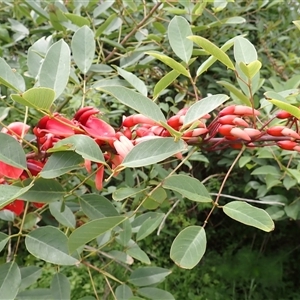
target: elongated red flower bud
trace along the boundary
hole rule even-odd
[[[236,105],[231,105],[227,107],[226,107],[219,112],[219,116],[222,117],[220,116],[230,115],[234,114],[235,106]]]
[[[218,132],[224,136],[230,136],[231,134],[231,130],[235,127],[232,125],[223,125],[218,128]]]
[[[296,139],[300,139],[300,135],[296,132],[293,130],[289,128],[285,128],[282,130],[282,134],[285,136],[286,136]]]
[[[292,115],[286,111],[279,111],[276,115],[277,118],[282,119],[287,119],[291,117],[292,117]]]
[[[259,130],[251,128],[246,128],[245,127],[244,132],[246,132],[249,137],[254,138],[262,134],[261,133]]]
[[[283,126],[279,125],[281,126],[274,126],[270,128],[267,129],[267,133],[270,135],[275,136],[283,136],[282,132],[284,128],[285,129],[287,127]]]
[[[279,147],[285,150],[297,150],[293,148],[300,146],[299,145],[299,144],[293,141],[289,141],[285,140],[287,141],[278,141],[277,144]]]
[[[219,118],[219,123],[223,125],[228,124],[232,125],[236,125],[245,127],[249,127],[248,123],[244,120],[243,119],[238,117],[235,115],[227,115]]]
[[[182,125],[180,122],[180,116],[176,115],[171,117],[167,120],[167,124],[172,127],[172,128],[177,129]]]
[[[252,116],[252,115],[256,116],[260,115],[260,112],[258,110],[254,109],[251,107],[240,105],[236,105],[234,110],[234,114],[244,116]]]
[[[251,139],[247,133],[245,132],[240,128],[236,127],[237,128],[234,128],[230,131],[231,135],[235,136],[236,137],[240,138],[247,141],[251,141]]]
[[[122,125],[125,127],[132,127],[138,124],[144,124],[157,125],[156,122],[149,118],[141,114],[137,114],[125,118]]]

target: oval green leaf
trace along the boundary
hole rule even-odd
[[[1,265],[0,266],[0,295],[1,299],[10,300],[14,300],[18,292],[21,282],[21,275],[20,270],[18,266],[15,262],[11,262],[9,263],[5,263]]]
[[[159,226],[163,219],[165,215],[166,214],[160,213],[158,213],[156,217],[147,219],[141,226],[138,231],[137,233],[136,240],[139,241],[143,239],[149,235]]]
[[[128,285],[124,284],[122,284],[117,287],[115,291],[115,296],[117,300],[127,300],[132,299],[130,298],[134,296],[133,295],[132,291]]]
[[[68,279],[65,275],[61,273],[58,273],[53,276],[53,277],[50,288],[53,299],[58,300],[62,300],[71,299],[71,290],[70,283]]]
[[[203,184],[198,180],[189,176],[185,175],[172,175],[164,180],[162,185],[164,188],[172,190],[178,192],[184,196],[182,197],[185,197],[193,201],[200,202],[212,202],[211,196]]]
[[[267,232],[274,230],[274,223],[272,219],[266,211],[262,209],[253,206],[245,202],[233,201],[223,206],[223,210],[226,215],[235,220],[239,222],[247,225],[252,226]]]
[[[0,187],[0,209],[7,205],[27,192],[33,185],[33,184],[23,188],[15,186],[9,185],[5,185],[1,184]]]
[[[168,29],[168,36],[170,45],[175,54],[186,63],[188,64],[189,61],[192,55],[193,46],[193,42],[187,39],[187,37],[192,35],[193,34],[189,24],[186,19],[180,16],[175,16],[171,21],[169,24]]]
[[[202,37],[198,36],[189,36],[191,37],[187,37],[194,42],[199,46],[201,47],[206,51],[217,59],[230,69],[235,70],[234,64],[232,62],[229,57],[224,51],[208,40]]]
[[[155,284],[160,282],[164,280],[166,276],[167,276],[172,273],[171,272],[170,270],[158,267],[144,267],[136,269],[132,272],[128,281],[132,284],[139,287],[142,286],[147,286]]]
[[[78,29],[74,34],[72,38],[71,45],[71,47],[73,58],[76,64],[82,73],[85,74],[87,73],[92,64],[95,53],[95,46],[96,48],[94,32],[86,25],[84,25],[84,26]]]
[[[175,80],[180,74],[178,71],[174,70],[172,70],[160,79],[156,84],[154,88],[153,97],[155,100],[159,95],[160,93],[166,89],[169,85],[175,81]]]
[[[135,110],[144,115],[157,122],[167,122],[163,114],[158,105],[157,105],[148,98],[140,94],[125,87],[121,86],[103,86],[95,88],[114,97],[119,101],[125,105]]]
[[[69,249],[70,253],[74,252],[77,249],[82,246],[94,239],[98,236],[112,229],[123,222],[123,221],[127,219],[126,217],[118,216],[113,216],[115,217],[110,217],[98,219],[94,220],[83,225],[72,232],[69,238]]]
[[[121,166],[128,167],[139,167],[154,164],[163,160],[169,157],[186,149],[186,144],[181,140],[175,143],[174,138],[154,138],[150,140],[142,142],[134,147],[127,155],[123,161]]]
[[[22,280],[21,281],[20,290],[23,290],[33,284],[41,277],[43,269],[35,266],[30,265],[32,266],[24,267],[23,266],[20,270],[21,272],[21,276]]]
[[[252,62],[257,60],[257,54],[256,50],[254,46],[250,41],[243,37],[237,37],[234,41],[234,55],[235,59],[238,64],[242,62],[246,64],[250,64]]]
[[[174,296],[170,293],[164,290],[158,288],[152,287],[148,287],[146,288],[142,288],[137,290],[137,293],[142,296],[153,300],[158,300],[156,299],[165,300],[175,300]]]
[[[227,95],[223,94],[217,94],[215,95],[209,96],[202,99],[191,106],[188,110],[185,116],[184,123],[184,125],[192,124],[194,122],[199,119],[206,114],[212,111],[223,103],[230,98]]]
[[[10,237],[7,235],[1,232],[0,233],[0,253],[6,245]]]
[[[34,256],[47,262],[59,265],[75,265],[79,263],[77,259],[69,255],[68,250],[68,239],[64,233],[57,228],[50,226],[44,226],[46,227],[41,227],[32,231],[26,236],[25,240],[25,244],[28,251]]]
[[[274,99],[266,99],[269,101],[273,104],[281,109],[282,109],[288,112],[294,116],[295,117],[299,119],[300,117],[300,109],[297,107],[285,102]]]
[[[67,227],[74,229],[76,226],[76,219],[73,212],[72,211],[67,205],[64,205],[63,211],[61,211],[62,205],[62,203],[57,201],[58,202],[54,202],[50,203],[49,208],[52,216],[61,224]]]
[[[173,241],[170,252],[170,258],[180,267],[186,269],[191,269],[197,265],[203,256],[206,250],[206,244],[207,244],[205,231],[203,227],[199,226],[189,226],[182,230]]]
[[[38,86],[47,87],[52,88],[55,92],[55,100],[61,95],[65,88],[68,82],[70,73],[70,49],[68,45],[62,40],[60,40],[52,45],[47,52],[44,60],[41,66],[39,75],[38,76]]]

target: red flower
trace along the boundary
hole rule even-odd
[[[9,210],[13,212],[18,216],[22,214],[24,210],[24,201],[22,200],[14,200],[14,201],[7,205],[3,208],[0,210]]]

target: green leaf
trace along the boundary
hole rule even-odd
[[[132,73],[122,69],[118,67],[116,67],[117,70],[119,75],[123,77],[127,82],[131,84],[131,86],[135,88],[139,93],[145,96],[147,96],[148,93],[147,88],[144,82],[137,77],[137,76]]]
[[[224,213],[233,219],[244,224],[255,227],[264,231],[269,232],[274,230],[274,225],[273,221],[266,211],[262,209],[253,206],[245,202],[233,201],[223,206]]]
[[[21,104],[32,108],[39,109],[47,111],[49,111],[55,98],[55,91],[49,88],[39,87],[35,88],[32,88],[28,90],[22,94],[18,95],[19,94],[12,94],[11,96],[12,100]]]
[[[198,36],[189,36],[191,37],[187,37],[194,42],[199,46],[201,47],[206,51],[217,59],[230,69],[235,70],[235,68],[232,62],[229,57],[224,51],[208,40],[202,37]]]
[[[119,214],[112,202],[103,196],[95,194],[86,194],[80,197],[79,198],[79,202],[82,209],[84,213],[85,214],[91,219],[98,219],[102,218],[115,216],[119,216]]]
[[[142,286],[147,286],[162,282],[171,272],[170,270],[158,267],[143,267],[137,269],[132,272],[128,281],[132,284],[139,287]]]
[[[124,200],[128,198],[132,198],[139,194],[139,193],[143,193],[143,192],[147,191],[148,188],[142,189],[144,188],[138,188],[122,187],[124,188],[120,188],[113,192],[112,196],[115,201],[120,201]]]
[[[300,20],[296,20],[298,21],[292,21],[296,27],[300,30]]]
[[[208,70],[210,66],[214,64],[217,60],[217,58],[213,56],[211,56],[201,64],[197,71],[197,77],[201,76],[200,75]],[[234,42],[234,38],[229,40],[220,48],[220,49],[225,52],[231,48],[233,46]]]
[[[58,300],[64,300],[71,299],[71,292],[70,283],[68,279],[64,274],[60,273],[56,273],[53,277],[50,288],[53,299]]]
[[[243,63],[245,62],[240,62],[239,64],[240,68],[245,75],[250,79],[252,79],[259,71],[262,65],[260,61],[256,60],[248,64]]]
[[[25,83],[23,77],[19,76],[16,75],[15,71],[13,71],[9,65],[8,65],[4,59],[0,57],[0,71],[1,69],[0,78],[0,84],[2,84],[14,90],[19,92],[23,92],[25,89]]]
[[[75,258],[69,255],[68,248],[68,239],[66,235],[61,231],[57,228],[50,226],[45,226],[36,229],[32,231],[26,236],[25,240],[25,244],[27,249],[31,254],[37,258],[53,264],[62,265],[76,265],[80,262]]]
[[[9,185],[5,185],[1,184],[0,187],[0,209],[7,205],[16,199],[20,198],[20,196],[28,191],[33,185],[33,184],[23,188],[15,186]]]
[[[87,73],[92,64],[95,53],[95,46],[96,48],[94,33],[87,25],[84,25],[84,26],[78,29],[75,33],[72,38],[71,44],[71,48],[73,56],[73,58],[76,64],[82,73],[85,74]]]
[[[67,206],[65,204],[63,211],[61,211],[62,205],[62,203],[57,201],[58,202],[54,202],[50,203],[49,207],[51,214],[58,222],[64,226],[74,229],[76,226],[76,220],[74,214],[71,209]]]
[[[157,163],[169,157],[186,149],[186,144],[181,140],[175,143],[174,138],[155,138],[142,142],[137,145],[130,151],[122,162],[122,166],[131,168],[145,166]]]
[[[180,267],[186,269],[191,269],[195,267],[199,262],[203,256],[206,250],[206,244],[207,244],[205,231],[203,227],[199,226],[189,226],[182,230],[173,241],[170,252],[170,258]]]
[[[90,20],[89,22],[88,18],[74,14],[70,13],[64,13],[65,16],[74,24],[80,27],[85,26],[90,26]]]
[[[42,8],[42,7],[38,5],[40,3],[36,2],[35,2],[31,0],[25,0],[24,2],[33,10],[39,15],[43,17],[48,20],[49,20],[49,15],[46,10]]]
[[[100,37],[100,36],[110,25],[117,17],[117,14],[110,14],[108,18],[99,26],[98,27],[95,33],[95,37],[97,38]],[[113,2],[110,3],[113,4]],[[105,4],[104,2],[103,4]]]
[[[66,192],[58,181],[53,179],[47,179],[39,178],[34,181],[34,186],[28,191],[19,197],[19,199],[26,200],[26,201],[44,203],[49,203],[55,201],[60,200],[65,196]],[[27,180],[24,182],[27,183]],[[30,179],[29,182],[31,182]]]
[[[143,263],[147,264],[151,264],[151,262],[147,254],[142,250],[141,249],[135,242],[131,240],[129,243],[128,248],[126,251],[127,254],[138,260]]]
[[[49,179],[51,178],[55,178],[68,172],[75,169],[79,169],[81,164],[83,164],[84,161],[82,157],[76,153],[75,153],[68,151],[60,151],[62,152],[53,153],[48,160],[40,174],[41,177]]]
[[[96,89],[108,94],[109,94],[125,105],[137,111],[147,117],[153,120],[158,122],[162,121],[163,122],[167,122],[163,114],[158,105],[157,105],[152,101],[148,98],[140,94],[125,87],[119,86],[103,86]]]
[[[168,29],[168,36],[170,45],[175,54],[186,63],[188,64],[189,61],[192,55],[193,46],[193,42],[187,39],[187,37],[192,35],[193,34],[189,24],[186,19],[180,16],[175,16],[171,21],[169,24]]]
[[[148,287],[146,288],[142,288],[137,290],[137,293],[140,295],[150,299],[157,300],[157,299],[164,300],[175,300],[174,296],[170,293],[161,289],[152,287]]]
[[[37,288],[39,289],[27,290],[23,291],[17,295],[17,296],[16,300],[52,300],[52,294],[50,289],[42,288]]]
[[[162,185],[164,188],[179,192],[181,194],[185,197],[193,201],[200,202],[212,202],[211,196],[203,184],[198,180],[189,176],[185,175],[172,175],[164,180]]]
[[[129,220],[125,220],[122,225],[122,229],[119,232],[119,236],[117,238],[117,242],[121,245],[125,247],[126,247],[129,242],[131,239],[132,233],[132,229],[131,224]]]
[[[70,253],[74,252],[75,250],[89,242],[94,239],[98,236],[112,229],[122,223],[127,218],[120,216],[113,216],[115,217],[110,217],[98,219],[94,220],[83,225],[72,232],[69,238],[69,249]]]
[[[33,284],[41,277],[43,269],[35,266],[27,266],[29,267],[24,267],[20,269],[21,275],[21,281],[20,290],[23,290]]]
[[[252,172],[251,175],[271,175],[280,176],[280,172],[279,169],[274,166],[268,165],[264,166],[259,167]]]
[[[215,95],[209,96],[202,99],[191,106],[188,110],[185,116],[184,122],[184,126],[185,125],[191,124],[202,117],[206,114],[212,111],[223,103],[230,98],[226,95],[222,94],[217,94]]]
[[[167,196],[166,190],[160,187],[159,187],[152,192],[151,195],[148,196],[143,203],[143,207],[149,210],[153,210],[156,209],[166,200]]]
[[[117,287],[115,291],[116,300],[129,300],[133,295],[132,291],[128,285],[124,284],[122,284]]]
[[[6,245],[10,237],[7,235],[1,232],[0,233],[0,253]]]
[[[0,161],[1,161],[11,166],[22,169],[27,169],[27,166],[25,153],[22,147],[18,141],[13,137],[7,134],[3,133],[0,132],[0,145],[1,143],[0,152]]]
[[[157,217],[147,219],[142,225],[137,233],[136,240],[139,241],[143,239],[149,235],[159,226],[163,219],[165,215],[166,214],[160,213],[159,213],[155,216]]]
[[[187,77],[190,77],[189,71],[182,65],[170,57],[166,56],[166,55],[151,51],[146,52],[144,53],[154,57],[162,62],[167,65],[174,70]]]
[[[0,265],[0,293],[1,299],[10,300],[14,300],[18,292],[21,282],[21,275],[20,270],[18,266],[15,262],[11,262],[9,263],[5,263]]]
[[[154,88],[153,97],[155,100],[159,95],[159,94],[167,88],[170,84],[174,82],[176,78],[181,74],[175,70],[172,70],[160,79],[156,84]]]
[[[285,102],[274,99],[266,99],[269,101],[273,104],[281,109],[282,109],[288,112],[294,116],[294,117],[299,118],[300,118],[300,109],[297,107]]]
[[[252,107],[252,106],[251,102],[247,96],[243,94],[240,90],[233,85],[225,81],[217,81],[217,83],[222,85],[223,86],[239,99],[244,104],[250,107]]]
[[[105,163],[105,158],[104,160],[103,154],[98,144],[91,137],[84,135],[80,134],[76,134],[76,135],[68,137],[59,141],[55,143],[54,147],[49,149],[47,152],[51,152],[66,151],[74,151],[85,159],[95,162],[101,163]]]
[[[39,75],[38,76],[38,86],[47,87],[52,88],[55,92],[55,99],[57,99],[62,93],[67,85],[70,73],[70,50],[68,45],[62,40],[60,40],[52,45],[47,52],[44,60],[41,66]]]
[[[254,61],[257,61],[257,54],[256,50],[254,46],[250,41],[243,37],[237,37],[234,41],[234,55],[235,59],[238,64],[241,62],[246,63],[244,64],[249,64]]]

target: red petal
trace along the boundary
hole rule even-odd
[[[13,166],[12,166],[0,161],[0,175],[10,178],[14,179],[18,179],[21,175],[23,171],[23,169],[17,168]]]
[[[112,127],[104,121],[93,116],[91,116],[87,121],[85,125],[86,126],[81,125],[84,130],[92,137],[97,138],[97,139],[106,141],[108,140],[112,140],[112,138],[115,138],[115,131],[113,127]]]
[[[5,206],[3,209],[5,209],[9,210],[13,212],[18,216],[21,215],[24,210],[24,201],[22,200],[16,200],[11,203]]]
[[[97,190],[101,190],[103,188],[103,184],[104,170],[104,166],[102,165],[97,165],[100,166],[96,174],[95,181],[95,183]]]

